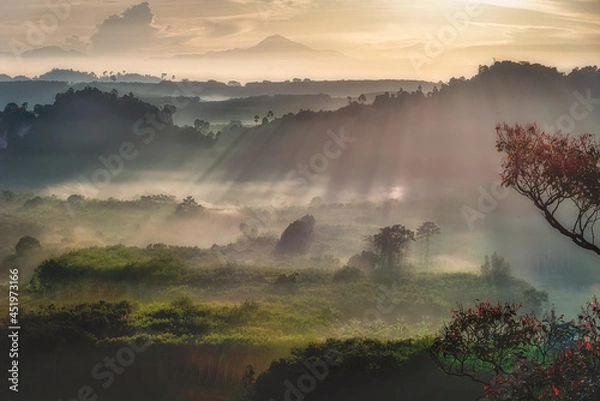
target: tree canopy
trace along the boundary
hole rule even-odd
[[[596,242],[595,224],[600,218],[600,148],[593,140],[593,136],[589,134],[573,137],[560,133],[549,134],[542,131],[535,125],[523,126],[519,125],[511,126],[504,124],[496,126],[497,138],[497,150],[505,154],[502,164],[502,182],[504,186],[514,188],[517,192],[526,197],[540,210],[549,224],[582,248],[591,250],[600,255],[600,245]]]

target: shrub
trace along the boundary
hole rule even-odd
[[[364,274],[361,270],[355,267],[348,266],[344,266],[339,270],[335,272],[332,279],[334,283],[343,282],[352,282],[357,281],[363,278]]]

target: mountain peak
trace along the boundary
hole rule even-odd
[[[281,35],[277,34],[272,34],[274,35],[271,35],[262,40],[261,43],[270,42],[280,42],[293,43],[292,41],[288,39]]]
[[[266,51],[301,51],[303,52],[308,51],[312,51],[312,49],[305,45],[291,40],[283,36],[278,34],[274,34],[264,39],[259,43],[251,49],[255,50]]]

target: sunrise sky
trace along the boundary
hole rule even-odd
[[[578,66],[598,64],[600,53],[600,0],[490,0],[472,1],[450,0],[187,0],[153,0],[145,3],[120,0],[101,1],[81,0],[22,0],[18,2],[3,2],[0,15],[0,52],[6,53],[0,60],[0,73],[36,75],[54,67],[70,67],[101,73],[103,69],[130,70],[145,73],[157,73],[163,70],[192,78],[277,79],[301,73],[310,78],[409,78],[444,80],[454,76],[469,76],[475,73],[479,64],[491,64],[494,59],[539,62],[566,70]],[[297,71],[288,64],[263,68],[259,62],[249,62],[244,69],[227,62],[226,68],[213,61],[198,68],[199,62],[174,60],[171,56],[251,47],[275,33],[316,50],[329,50],[340,53],[329,65],[309,63],[311,56],[300,57],[295,64]],[[12,53],[52,46],[84,53],[87,57],[66,60],[56,59],[17,60]],[[42,35],[31,34],[37,29]]]

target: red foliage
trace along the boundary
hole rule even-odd
[[[435,361],[448,374],[468,377],[483,384],[486,397],[492,400],[597,400],[600,395],[597,388],[600,381],[600,309],[595,298],[582,311],[576,321],[565,322],[563,316],[558,316],[552,311],[539,319],[535,315],[519,314],[519,305],[508,303],[494,305],[488,302],[478,303],[474,309],[460,307],[452,313],[452,321],[445,327],[441,336],[435,341],[431,351]]]
[[[504,153],[502,179],[505,186],[511,187],[531,200],[553,227],[572,239],[577,245],[600,254],[600,247],[595,243],[594,232],[594,225],[600,218],[600,148],[593,140],[593,136],[589,134],[573,137],[559,133],[549,134],[539,130],[536,125],[523,126],[517,125],[513,127],[505,124],[496,126],[497,140],[497,150]],[[567,209],[573,206],[577,209],[575,221],[563,222],[558,218],[561,208]]]

